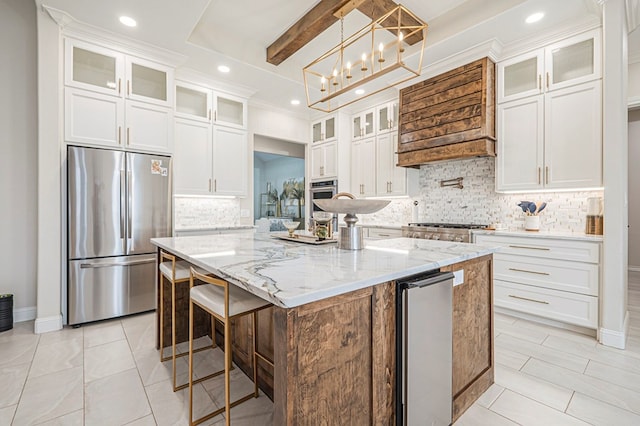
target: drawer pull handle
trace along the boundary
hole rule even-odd
[[[529,249],[535,250],[550,251],[550,249],[549,248],[535,247],[525,246],[513,245],[509,245],[510,248]]]
[[[529,301],[542,304],[549,304],[549,302],[532,299],[518,296],[513,295],[509,295],[509,297],[522,300]]]
[[[527,273],[541,275],[549,276],[549,273],[533,271],[526,270],[514,268],[509,268],[510,271],[522,272]]]

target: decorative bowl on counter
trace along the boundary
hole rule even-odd
[[[289,237],[293,238],[294,236],[294,232],[298,227],[300,223],[301,222],[283,222],[283,225],[287,228],[289,235]]]

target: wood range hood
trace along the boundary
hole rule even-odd
[[[400,107],[398,149],[398,165],[406,167],[418,167],[422,164],[438,161],[476,157],[495,156],[495,64],[488,58],[484,58],[405,88],[400,91]]]

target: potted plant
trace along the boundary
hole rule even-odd
[[[544,202],[537,204],[534,202],[526,201],[522,201],[517,204],[522,210],[525,214],[525,221],[524,226],[526,231],[538,231],[540,227],[540,219],[539,215],[546,207],[548,203]]]

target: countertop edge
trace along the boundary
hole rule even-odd
[[[576,233],[566,232],[542,231],[507,230],[489,230],[484,229],[480,230],[473,230],[471,231],[473,235],[485,235],[508,236],[515,237],[534,238],[555,239],[559,239],[581,241],[602,242],[604,239],[603,235],[592,235]]]

